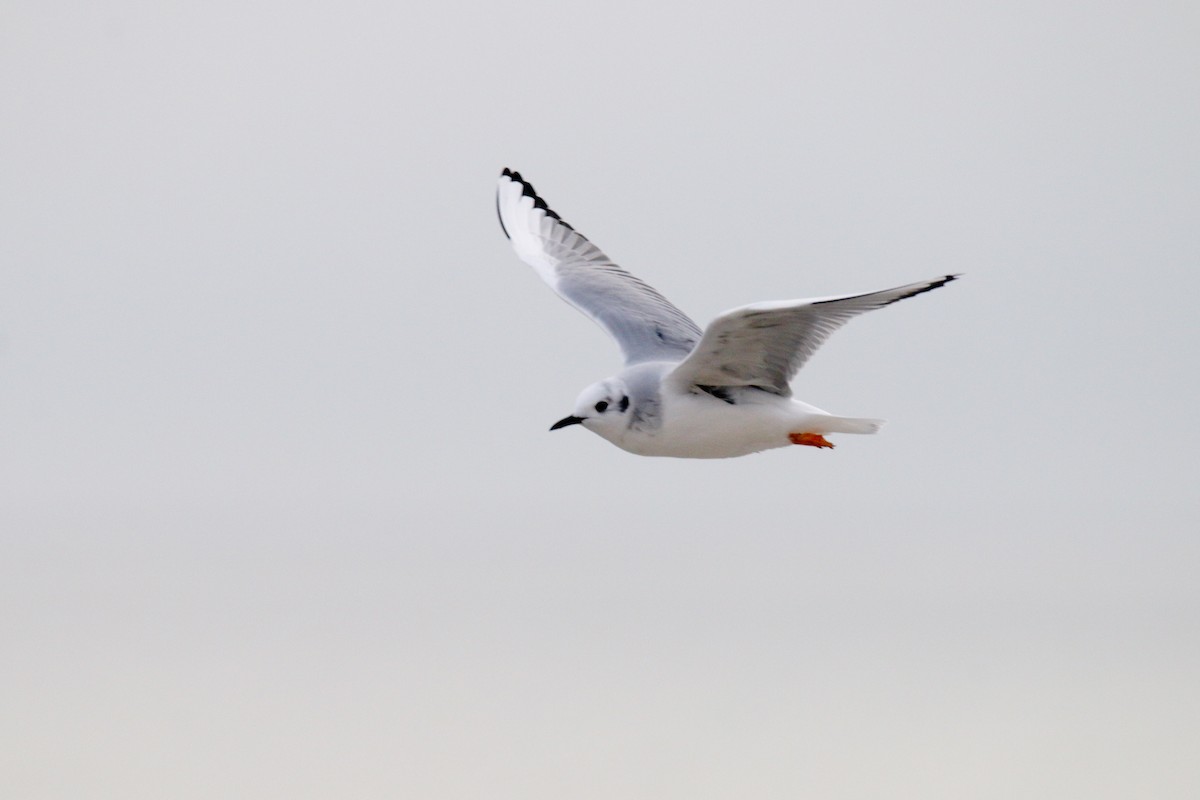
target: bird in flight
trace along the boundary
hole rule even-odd
[[[553,211],[520,174],[505,168],[499,177],[496,199],[499,222],[519,258],[531,266],[561,297],[595,321],[615,339],[624,357],[624,370],[583,390],[571,414],[550,426],[552,431],[578,424],[627,451],[640,455],[688,458],[728,458],[791,445],[832,448],[825,434],[877,432],[883,420],[836,416],[794,399],[788,382],[828,337],[852,317],[946,285],[959,276],[953,274],[872,293],[757,303],[723,312],[702,331],[691,319],[649,285],[622,268]]]

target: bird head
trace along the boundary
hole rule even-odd
[[[612,378],[589,386],[578,396],[572,415],[565,417],[550,427],[551,431],[578,424],[607,438],[612,438],[628,427],[630,401],[628,392],[623,382],[618,379]]]

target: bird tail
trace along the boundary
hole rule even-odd
[[[885,420],[864,418],[851,418],[828,415],[814,419],[815,425],[807,426],[815,433],[833,433],[872,434],[876,433],[884,423]]]

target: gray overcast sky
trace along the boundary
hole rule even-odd
[[[19,2],[0,10],[3,170],[0,199],[0,795],[15,798],[981,798],[1193,798],[1200,794],[1200,568],[1195,298],[1200,295],[1200,14],[1191,3],[743,3],[709,9],[682,4]],[[962,282],[851,322],[799,374],[797,396],[837,413],[888,418],[878,437],[840,437],[833,453],[797,447],[718,463],[636,458],[579,429],[547,434],[584,386],[619,367],[615,346],[515,259],[494,218],[494,179],[504,165],[521,170],[569,222],[700,321],[745,302],[877,289],[957,271]]]

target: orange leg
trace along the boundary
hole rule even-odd
[[[811,446],[819,448],[828,448],[832,449],[834,445],[825,439],[821,434],[811,433],[789,433],[788,437],[792,444]]]

